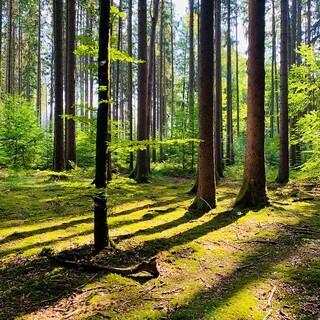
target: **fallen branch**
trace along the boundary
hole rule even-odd
[[[267,314],[265,316],[263,320],[267,320],[271,317],[272,313],[272,310],[269,310]]]
[[[272,305],[272,300],[277,288],[278,287],[274,286],[271,291],[269,297],[267,301],[267,307],[271,307]]]
[[[57,255],[55,255],[53,250],[48,248],[44,248],[39,255],[46,257],[51,262],[59,266],[80,270],[90,272],[99,272],[114,273],[119,274],[125,276],[136,274],[142,272],[147,272],[151,274],[155,278],[159,277],[160,274],[157,261],[157,257],[154,257],[135,266],[126,268],[120,268],[104,265],[92,263],[84,263],[67,260],[61,258]]]

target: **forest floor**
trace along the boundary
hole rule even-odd
[[[118,248],[103,252],[97,256],[92,257],[93,191],[92,180],[81,173],[59,180],[50,172],[15,173],[5,170],[0,170],[0,319],[97,319],[215,319],[219,320],[278,319],[320,319],[320,182],[296,182],[282,188],[276,185],[269,185],[270,206],[258,211],[240,211],[230,209],[241,184],[227,177],[218,187],[218,208],[197,219],[186,211],[193,198],[186,194],[192,184],[192,180],[170,177],[154,177],[150,184],[138,185],[126,178],[119,178],[110,185],[111,211],[109,220],[111,236]],[[78,259],[89,257],[94,261],[115,266],[130,266],[157,254],[162,275],[155,280],[144,275],[128,277],[112,274],[82,272],[54,266],[38,254],[45,247],[50,247],[59,252],[63,251]]]

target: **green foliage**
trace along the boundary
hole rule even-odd
[[[51,140],[49,135],[45,130],[40,127],[39,120],[32,104],[21,97],[15,97],[7,96],[2,98],[0,105],[0,164],[5,166],[19,168],[26,168],[43,167],[47,165],[51,156]]]
[[[77,164],[82,168],[86,168],[93,167],[95,163],[95,130],[93,127],[92,130],[80,130],[80,128],[77,132]]]
[[[302,45],[297,52],[300,54],[302,63],[293,67],[290,73],[290,88],[289,92],[290,112],[290,116],[293,121],[297,120],[294,131],[291,137],[291,143],[296,144],[300,143],[304,158],[304,163],[302,166],[303,171],[314,178],[320,176],[320,108],[320,88],[318,83],[320,76],[320,54],[311,47]]]

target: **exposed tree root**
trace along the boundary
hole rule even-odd
[[[147,272],[151,274],[155,278],[159,277],[160,275],[159,269],[157,261],[157,257],[154,257],[149,260],[144,261],[136,266],[125,268],[120,268],[104,265],[92,263],[84,263],[67,260],[64,259],[55,254],[54,253],[53,249],[45,248],[41,251],[40,256],[47,257],[49,261],[59,266],[80,270],[88,272],[99,272],[114,273],[119,274],[125,276],[136,274],[142,272]]]

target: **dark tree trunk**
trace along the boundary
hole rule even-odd
[[[6,68],[7,74],[7,86],[6,90],[8,94],[13,94],[13,77],[14,79],[13,70],[13,40],[13,0],[9,0],[8,5],[8,10],[7,8],[8,13],[7,32],[7,64]]]
[[[280,183],[287,183],[289,179],[289,150],[288,127],[288,50],[287,52],[288,44],[288,0],[281,0],[281,51],[280,74],[280,156],[279,171],[277,181]]]
[[[147,51],[147,7],[146,0],[139,0],[138,3],[138,58],[146,62],[139,64],[138,69],[138,114],[137,133],[137,137],[138,141],[148,140],[148,116],[147,93],[148,62]],[[148,182],[149,177],[148,162],[148,154],[146,149],[144,150],[138,150],[137,154],[136,169],[136,175],[135,180],[140,183]]]
[[[68,40],[66,44],[66,85],[67,89],[66,96],[66,113],[68,116],[75,117],[75,72],[76,62],[74,53],[75,47],[75,13],[76,15],[75,6],[75,0],[67,0],[67,29],[66,31]],[[73,169],[76,162],[76,147],[75,122],[74,118],[67,118],[66,121],[66,165],[67,169]]]
[[[222,113],[222,95],[221,72],[221,0],[216,0],[215,25],[215,61],[216,65],[215,72],[215,100],[216,104],[215,113],[215,160],[217,175],[222,178],[223,176],[223,142]]]
[[[238,31],[238,5],[237,0],[236,1],[236,9],[235,7],[236,13],[236,99],[237,121],[237,136],[239,139],[240,135],[240,101],[239,82],[239,54]]]
[[[274,136],[274,124],[275,104],[275,69],[276,49],[276,31],[275,10],[275,0],[272,0],[272,51],[271,78],[271,82],[270,103],[270,137],[273,138]]]
[[[55,93],[55,104],[54,127],[54,170],[58,172],[64,170],[64,149],[63,114],[63,0],[54,0],[54,63],[55,85],[54,89]]]
[[[188,89],[189,109],[189,122],[191,137],[195,139],[195,131],[194,108],[194,97],[195,83],[194,48],[194,0],[189,0],[190,21],[189,22],[189,85]],[[195,154],[195,149],[194,142],[191,142],[191,171],[194,172]]]
[[[243,183],[242,187],[235,203],[242,207],[257,207],[266,205],[267,202],[264,151],[264,136],[265,126],[264,119],[265,113],[264,109],[265,81],[264,55],[265,49],[265,0],[249,0],[249,39],[248,62],[248,101],[247,124],[247,138],[245,167]]]
[[[227,148],[226,152],[227,164],[230,165],[234,164],[233,143],[233,119],[232,96],[232,68],[231,45],[231,5],[230,0],[228,0],[227,11],[228,11],[227,26]]]
[[[41,0],[38,0],[38,30],[37,59],[37,99],[36,97],[37,111],[38,115],[40,124],[41,126]]]
[[[160,91],[159,89],[160,98],[159,119],[159,140],[162,141],[164,137],[164,124],[165,126],[163,114],[164,116],[165,102],[165,82],[164,77],[165,79],[164,68],[164,61],[165,57],[164,50],[164,13],[163,15],[164,7],[164,1],[162,1],[161,4],[161,8],[160,12],[161,12],[160,34],[160,57],[159,72],[160,76],[159,83]],[[160,161],[164,161],[164,153],[163,146],[164,145],[160,144]]]
[[[153,93],[155,79],[154,74],[155,76],[155,53],[156,33],[156,29],[159,13],[159,8],[160,0],[154,0],[153,7],[153,12],[151,28],[150,43],[149,47],[148,64],[148,88],[147,97],[148,117],[147,128],[148,132],[147,135],[149,138],[150,134],[151,121],[151,117],[153,114],[152,136],[155,141],[155,125],[156,123],[154,115],[155,115],[155,110],[152,111],[153,107],[152,107],[156,97]],[[148,147],[148,160],[150,160],[149,149]],[[148,167],[150,167],[150,163],[148,163]],[[153,100],[152,98],[153,95]]]
[[[105,193],[105,189],[107,185],[107,152],[108,146],[107,142],[108,138],[108,126],[109,94],[109,32],[110,0],[99,0],[99,15],[100,19],[99,26],[99,46],[98,69],[98,81],[99,87],[97,125],[96,148],[96,170],[95,185],[99,192],[95,197],[94,222],[94,245],[96,250],[99,251],[110,245],[110,241],[107,220],[107,201]]]
[[[133,139],[133,74],[132,63],[128,62],[128,104],[129,126],[129,138],[131,142]],[[128,53],[131,57],[132,55],[132,17],[133,13],[132,6],[132,0],[128,0]],[[133,152],[130,152],[130,162],[129,167],[132,172],[134,164],[134,159]]]
[[[214,13],[213,0],[201,0],[200,25],[200,36],[199,79],[200,83],[199,92],[199,120],[200,138],[203,142],[200,143],[199,152],[199,167],[198,165],[199,174],[198,193],[190,209],[195,210],[200,213],[205,213],[215,208],[216,204],[215,172],[214,153],[213,143],[214,139],[213,132],[214,134],[213,117],[214,113],[213,98],[213,58],[214,54],[213,45],[213,33],[214,27],[213,23]]]
[[[170,7],[171,22],[170,31],[171,52],[171,137],[173,137],[174,133],[174,88],[175,84],[174,71],[174,20],[173,5],[173,1],[171,0]]]

